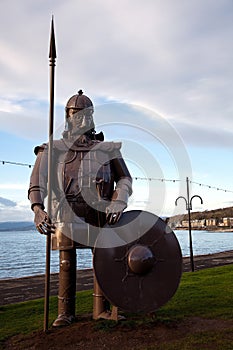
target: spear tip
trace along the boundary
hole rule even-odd
[[[49,57],[51,59],[56,59],[56,48],[55,39],[54,26],[54,22],[53,17],[52,15],[51,26],[50,42]]]

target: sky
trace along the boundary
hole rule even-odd
[[[1,0],[0,5],[0,197],[0,221],[33,220],[27,195],[27,191],[32,167],[2,164],[1,160],[34,165],[35,158],[33,148],[48,140],[49,90],[49,62],[48,55],[51,19],[53,14],[54,20],[57,54],[55,73],[55,138],[60,138],[64,125],[64,107],[68,99],[81,88],[92,100],[95,106],[95,122],[97,131],[104,131],[106,140],[122,141],[122,152],[133,178],[133,192],[128,209],[148,210],[159,216],[167,216],[186,212],[184,200],[175,201],[178,196],[187,197],[186,177],[189,181],[190,196],[199,195],[203,198],[203,205],[197,197],[192,200],[193,210],[205,210],[233,206],[233,186],[232,182],[233,164],[233,64],[233,0],[147,0],[143,2],[138,0],[84,0],[43,0],[39,1],[21,0]]]

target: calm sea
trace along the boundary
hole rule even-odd
[[[45,270],[45,259],[46,237],[41,235],[36,231],[14,231],[0,232],[1,245],[0,254],[0,279],[16,278],[35,275],[44,274]],[[196,231],[192,231],[193,249],[194,255],[208,254],[230,250],[233,250],[233,232],[228,232],[222,233],[216,232]],[[86,269],[92,267],[92,254],[90,249],[83,249],[81,250],[77,250],[77,269]],[[189,256],[189,236],[188,231],[174,231],[180,244],[183,256]],[[51,272],[58,272],[59,266],[59,258],[58,251],[51,251]]]

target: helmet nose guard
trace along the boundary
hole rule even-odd
[[[76,109],[80,110],[85,109],[92,109],[94,112],[93,104],[89,97],[83,95],[83,91],[79,89],[78,94],[73,95],[68,101],[66,105],[66,111],[69,109]]]

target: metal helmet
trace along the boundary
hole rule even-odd
[[[71,109],[69,108],[78,109],[92,109],[94,112],[93,104],[89,97],[83,95],[83,91],[79,89],[78,94],[73,95],[68,101],[66,105],[66,110]]]
[[[65,108],[66,113],[65,117],[66,121],[65,130],[63,133],[63,137],[67,137],[72,136],[72,137],[80,133],[84,134],[85,133],[91,134],[95,134],[95,126],[93,118],[93,113],[94,111],[93,104],[89,97],[85,96],[82,90],[78,90],[78,94],[73,95],[68,101]]]

